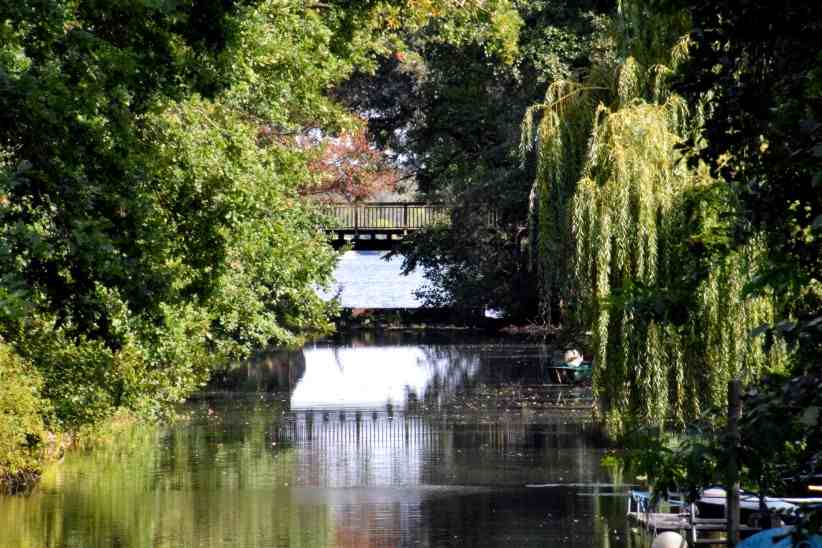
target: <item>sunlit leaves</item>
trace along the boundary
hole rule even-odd
[[[786,353],[779,344],[766,353],[762,338],[749,338],[749,330],[774,316],[774,303],[769,295],[744,299],[743,288],[762,258],[762,246],[758,241],[728,257],[728,217],[736,207],[730,192],[715,192],[719,187],[701,164],[688,168],[677,150],[701,118],[692,116],[683,100],[665,89],[665,65],[677,62],[683,42],[679,41],[672,55],[673,32],[682,27],[682,16],[664,14],[644,20],[633,4],[627,6],[615,29],[623,33],[621,44],[631,54],[638,36],[641,59],[654,61],[650,66],[629,55],[622,59],[604,56],[584,82],[558,82],[550,86],[545,102],[533,110],[544,112],[538,132],[538,245],[545,306],[560,305],[559,310],[549,309],[553,319],[591,329],[597,364],[593,381],[611,431],[620,432],[628,418],[655,424],[683,424],[703,407],[724,400],[724,384],[732,375],[752,380],[767,367],[783,367]],[[647,28],[652,20],[668,21],[670,28]],[[531,133],[527,117],[522,141],[528,146]],[[664,38],[672,38],[666,50]]]
[[[42,419],[44,408],[47,404],[40,395],[40,390],[43,380],[29,363],[17,356],[9,346],[0,341],[0,407],[3,411],[0,415],[0,493],[5,482],[12,489],[25,487],[38,470],[38,456],[42,448],[45,427]]]

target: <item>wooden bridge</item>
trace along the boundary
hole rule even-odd
[[[395,243],[414,231],[436,224],[451,224],[451,207],[441,204],[433,204],[418,202],[368,202],[359,204],[343,203],[329,203],[322,206],[331,221],[325,228],[326,233],[332,238],[332,243],[336,249],[350,243],[355,249],[391,249]],[[496,226],[498,222],[498,211],[490,208],[484,215],[487,226]]]
[[[440,204],[428,204],[416,202],[400,202],[394,203],[373,202],[356,204],[328,204],[324,207],[334,223],[325,229],[333,237],[335,246],[348,243],[361,247],[365,244],[379,249],[381,242],[384,247],[390,247],[391,243],[401,239],[409,233],[434,224],[450,222],[450,208]]]

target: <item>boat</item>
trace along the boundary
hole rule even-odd
[[[578,366],[574,366],[565,364],[559,365],[550,365],[546,367],[547,376],[549,381],[556,384],[574,384],[582,382],[591,378],[593,366],[592,362],[581,362]]]
[[[547,380],[556,384],[576,384],[591,378],[593,367],[592,361],[585,361],[580,352],[575,349],[570,349],[563,352],[556,352],[552,360],[551,364],[546,367],[547,376]]]
[[[740,491],[739,497],[740,519],[741,523],[753,523],[762,517],[762,510],[759,503],[763,502],[769,512],[775,514],[784,522],[788,524],[794,520],[798,505],[783,498],[765,497],[760,501],[760,497],[756,494]],[[723,487],[711,487],[704,489],[700,497],[696,502],[699,516],[703,518],[724,518],[726,513],[727,492]]]
[[[687,503],[683,493],[669,491],[666,496],[655,500],[650,491],[633,489],[628,492],[627,513],[628,517],[641,525],[655,536],[662,531],[675,531],[687,537],[690,545],[714,543],[718,540],[708,535],[727,531],[726,500],[726,490],[719,486],[713,486],[703,490],[698,500],[692,504]],[[740,522],[737,529],[743,539],[772,526],[795,525],[799,514],[809,509],[822,509],[822,498],[802,497],[764,497],[762,501],[768,509],[772,519],[764,519],[758,495],[740,490]],[[771,538],[762,536],[747,544],[739,544],[753,548],[768,545],[760,543],[760,539]],[[819,543],[822,537],[815,536],[814,541]],[[810,543],[810,547],[817,548],[817,544]],[[789,546],[784,543],[775,546]]]
[[[738,548],[792,548],[794,544],[791,534],[794,530],[788,526],[784,528],[778,528],[768,529],[754,535],[744,540],[738,544]],[[807,539],[806,544],[801,545],[810,548],[822,548],[822,536],[818,535],[812,535]]]

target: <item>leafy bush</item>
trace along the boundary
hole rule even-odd
[[[39,457],[44,428],[42,416],[47,407],[40,395],[42,380],[38,374],[6,344],[0,342],[0,489],[5,482],[12,489],[26,482],[26,478],[35,478],[39,471]]]

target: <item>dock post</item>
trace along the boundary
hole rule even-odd
[[[689,537],[690,545],[696,547],[698,538],[696,524],[696,506],[694,502],[689,503]]]
[[[727,547],[733,547],[737,546],[740,522],[739,493],[740,486],[737,454],[739,441],[738,420],[740,415],[741,397],[741,383],[737,378],[728,382],[728,417],[727,428],[729,448],[728,457],[726,500],[727,522]]]

